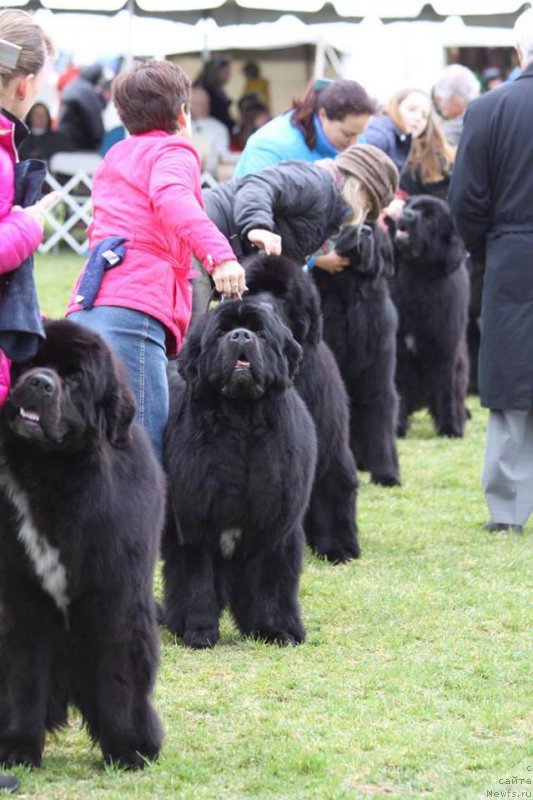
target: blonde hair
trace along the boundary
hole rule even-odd
[[[346,175],[341,192],[343,198],[351,208],[353,212],[352,217],[344,220],[341,226],[352,225],[359,227],[365,222],[369,209],[363,202],[363,198],[365,194],[365,190],[360,180],[354,176],[347,173],[343,173]]]
[[[53,45],[50,39],[30,14],[21,10],[12,9],[0,11],[0,38],[11,44],[21,48],[18,57],[16,67],[8,67],[0,62],[0,88],[5,88],[17,75],[36,75],[41,71],[45,64],[47,56],[53,57],[55,53]]]

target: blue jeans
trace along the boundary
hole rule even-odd
[[[137,406],[136,418],[146,429],[158,457],[162,461],[163,435],[168,416],[169,397],[168,382],[166,371],[167,361],[165,343],[165,328],[160,322],[146,313],[117,306],[97,306],[90,309],[76,312],[69,315],[69,319],[87,327],[99,334],[122,359],[128,371]]]

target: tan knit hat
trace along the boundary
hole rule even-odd
[[[385,152],[370,144],[361,144],[359,145],[352,145],[335,157],[334,162],[336,166],[358,179],[366,191],[370,202],[370,208],[368,214],[368,219],[377,219],[381,211],[391,202],[398,187],[399,174],[395,165]]]

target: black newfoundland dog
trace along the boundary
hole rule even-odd
[[[466,417],[465,400],[468,382],[468,356],[466,338],[469,301],[469,279],[465,263],[465,251],[446,203],[434,197],[422,195],[410,199],[406,204],[395,230],[396,274],[393,283],[393,298],[400,314],[396,379],[400,398],[399,435],[406,435],[410,413],[426,406],[433,417],[438,435],[453,437],[463,436]]]
[[[308,543],[315,552],[336,564],[360,557],[360,551],[357,539],[356,512],[357,473],[355,463],[349,442],[349,401],[335,358],[322,337],[322,316],[318,292],[310,276],[296,263],[285,257],[259,254],[245,259],[246,281],[250,292],[273,304],[290,329],[303,351],[302,365],[296,378],[295,385],[313,417],[317,432],[318,446],[318,459],[315,479],[305,522],[305,530]]]
[[[78,706],[92,739],[99,743],[106,761],[139,768],[159,753],[163,733],[149,699],[158,666],[158,643],[152,582],[164,512],[163,476],[143,430],[133,421],[135,403],[121,368],[100,337],[71,321],[47,321],[46,338],[33,362],[13,371],[12,393],[0,415],[0,765],[40,765],[46,732],[66,724],[68,703]]]
[[[335,248],[338,253],[350,259],[350,265],[338,273],[332,274],[320,269],[314,269],[312,274],[320,293],[324,324],[324,337],[335,356],[347,389],[350,402],[350,439],[358,470],[370,471],[372,482],[387,486],[399,485],[400,480],[396,442],[398,399],[395,385],[397,313],[389,294],[388,280],[393,272],[393,253],[389,235],[374,225],[364,225],[361,229],[349,225],[339,235]]]
[[[164,571],[164,614],[167,627],[193,648],[212,647],[219,639],[219,615],[227,603],[242,634],[282,644],[298,644],[306,638],[297,599],[304,541],[303,520],[312,484],[316,460],[316,436],[312,419],[292,383],[302,357],[301,348],[270,305],[251,299],[227,301],[197,321],[189,333],[178,358],[179,373],[170,371],[171,405],[165,443],[165,461],[169,479],[170,510],[163,545]]]

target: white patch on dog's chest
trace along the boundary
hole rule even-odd
[[[220,549],[224,558],[229,558],[233,555],[236,545],[242,534],[242,529],[234,528],[223,531],[220,538]]]
[[[416,354],[417,349],[417,345],[415,337],[413,335],[409,334],[410,335],[406,335],[404,339],[405,343],[407,349],[414,354]]]
[[[65,568],[60,560],[59,550],[51,545],[47,540],[36,528],[32,520],[27,495],[20,489],[12,478],[8,478],[2,485],[17,511],[19,518],[18,538],[23,545],[43,588],[52,598],[60,610],[66,615],[69,602],[67,591],[67,577]]]

